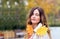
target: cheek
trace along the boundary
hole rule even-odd
[[[36,21],[39,22],[40,21],[40,17],[36,17]]]

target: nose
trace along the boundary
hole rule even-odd
[[[31,16],[34,18],[35,18],[35,15]]]

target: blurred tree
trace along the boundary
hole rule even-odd
[[[26,7],[26,10],[32,9],[31,8],[36,6],[36,2],[35,4],[34,0],[27,0],[28,4]]]
[[[30,9],[30,8],[38,6],[43,8],[45,12],[45,13],[49,14],[47,13],[51,12],[54,6],[54,3],[49,3],[45,0],[28,0],[28,3],[27,8]]]
[[[25,21],[26,21],[26,10],[25,10],[24,0],[2,0],[2,5],[4,6],[1,8],[2,10],[0,10],[1,13],[0,14],[2,15],[0,16],[0,30],[12,30],[12,29],[16,29],[16,28],[13,27],[17,27],[17,29],[19,28],[19,29],[21,29],[23,25],[24,26],[23,28],[25,27]],[[5,2],[4,2],[5,1]],[[5,4],[4,3],[5,3]],[[17,4],[18,3],[18,4]],[[9,6],[10,6],[10,7]],[[18,27],[17,26],[18,26]]]

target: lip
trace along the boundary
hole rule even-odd
[[[34,21],[36,20],[34,19],[30,19]]]

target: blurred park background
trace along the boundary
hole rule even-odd
[[[59,39],[59,35],[60,35],[59,33],[60,33],[59,29],[60,30],[59,27],[60,27],[60,0],[0,0],[0,31],[3,31],[4,32],[5,30],[16,30],[16,29],[21,29],[21,30],[24,30],[26,28],[26,17],[27,17],[27,15],[30,9],[33,7],[39,6],[38,7],[42,7],[44,10],[47,17],[48,23],[51,28],[50,28],[52,31],[53,36],[55,36],[54,39]],[[5,32],[6,35],[5,36],[8,36],[7,34],[10,34],[10,36],[12,36],[12,34],[10,33],[10,31],[8,31],[8,33],[7,32]],[[56,38],[56,35],[57,35],[58,37]],[[13,33],[13,31],[11,31]],[[56,33],[56,31],[58,32]],[[1,34],[0,34],[1,37]],[[57,34],[55,35],[55,34]],[[14,35],[13,36],[14,37]],[[54,27],[54,28],[53,27]],[[58,30],[58,31],[57,30]],[[1,32],[0,33],[1,33]]]
[[[43,8],[47,17],[49,26],[53,26],[51,27],[57,26],[55,27],[60,26],[60,0],[0,0],[0,30],[10,30],[19,29],[17,28],[21,29],[25,29],[26,21],[26,17],[29,11],[32,7],[37,7],[35,6],[42,7]]]

